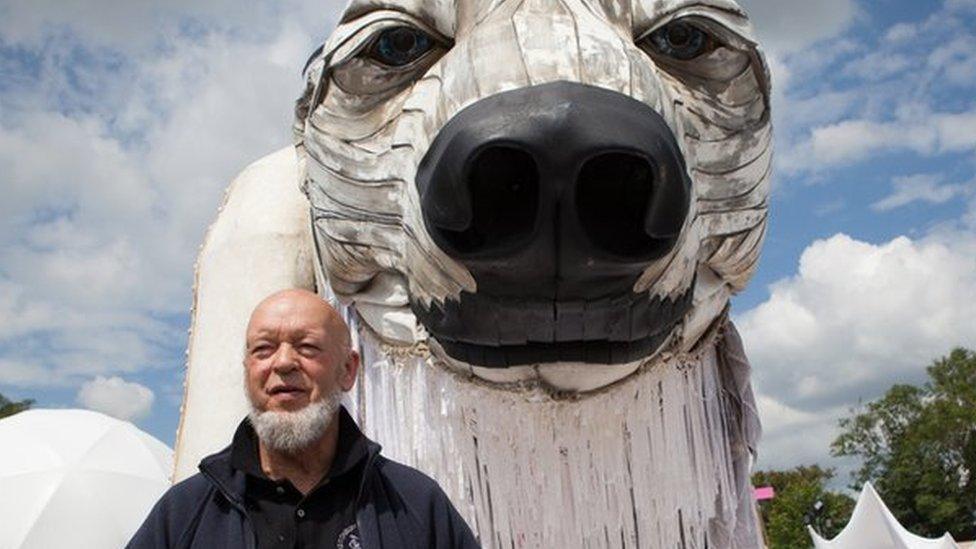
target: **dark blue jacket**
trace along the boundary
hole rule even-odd
[[[418,471],[380,456],[380,446],[369,440],[369,450],[358,498],[356,521],[364,549],[416,548],[421,549],[475,548],[479,547],[471,531],[436,482]],[[229,446],[220,452],[204,459],[199,466],[201,472],[175,485],[165,493],[127,546],[133,549],[154,548],[204,549],[237,548],[256,549],[256,537],[244,504],[245,473],[231,467]]]

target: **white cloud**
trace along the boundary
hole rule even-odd
[[[967,185],[957,184],[942,184],[942,177],[934,174],[918,174],[909,176],[898,177],[893,180],[892,184],[894,188],[891,194],[875,202],[870,207],[876,211],[887,211],[916,202],[925,202],[931,204],[942,204],[958,196],[964,195],[968,190]]]
[[[814,43],[837,35],[851,24],[858,14],[858,9],[854,0],[821,0],[814,2],[807,0],[741,0],[740,3],[748,12],[758,33],[769,50],[778,55],[786,54],[798,51]]]
[[[763,437],[760,445],[757,469],[787,469],[800,464],[823,463],[829,443],[838,435],[837,420],[846,414],[847,409],[843,407],[826,409],[813,412],[797,410],[770,396],[761,394],[756,398],[763,427]]]
[[[946,0],[945,5],[946,9],[952,11],[976,11],[976,0]]]
[[[185,334],[166,319],[185,318],[190,306],[193,263],[206,228],[214,217],[225,187],[236,173],[252,161],[290,142],[293,102],[303,87],[299,74],[306,57],[335,21],[339,9],[306,2],[178,2],[165,4],[143,0],[125,3],[40,0],[28,3],[0,1],[0,48],[15,47],[18,55],[0,56],[5,82],[0,94],[0,164],[7,168],[0,177],[5,199],[0,202],[0,358],[4,361],[0,384],[34,387],[77,384],[94,375],[108,376],[155,367],[179,367],[172,357],[185,341]],[[21,56],[32,60],[29,67],[15,64]]]
[[[873,52],[848,63],[843,69],[843,73],[848,76],[868,80],[881,80],[891,77],[911,68],[913,64],[912,60],[906,55],[886,52]]]
[[[917,128],[923,130],[922,133],[909,131],[908,123],[884,122],[877,122],[865,120],[846,120],[840,123],[813,128],[808,147],[800,146],[800,150],[807,149],[811,163],[809,167],[813,169],[820,169],[853,163],[863,159],[880,150],[895,148],[906,148],[918,151],[933,150],[934,136],[930,129],[924,125]]]
[[[850,119],[813,128],[805,140],[791,147],[783,153],[782,167],[790,173],[805,171],[818,171],[850,165],[887,152],[908,151],[927,156],[976,150],[976,110],[957,112],[932,112],[920,105],[903,105],[904,115],[894,120],[880,121],[865,119]]]
[[[966,214],[963,216],[962,221],[963,224],[968,227],[976,233],[976,196],[974,198],[970,200],[969,207]]]
[[[0,384],[16,386],[32,386],[48,384],[47,376],[42,367],[33,363],[17,360],[9,360],[4,358],[0,358]]]
[[[99,376],[82,384],[77,396],[77,402],[87,408],[107,414],[117,418],[129,421],[137,421],[147,416],[150,411],[155,398],[153,391],[147,387],[134,382],[128,382],[119,377],[105,377]]]
[[[888,42],[904,42],[913,38],[917,35],[918,31],[917,25],[903,22],[904,23],[898,23],[889,28],[885,33],[884,40]]]
[[[843,198],[839,198],[830,200],[822,204],[815,206],[813,210],[814,214],[819,217],[822,217],[837,213],[847,208],[848,204]]]
[[[201,27],[219,29],[223,31],[245,30],[253,34],[273,32],[277,22],[290,16],[313,25],[319,23],[315,18],[334,11],[312,2],[285,1],[287,2],[216,0],[201,2],[190,0],[131,0],[124,2],[112,0],[36,0],[29,2],[5,0],[0,3],[0,35],[11,42],[35,47],[57,34],[72,33],[91,45],[129,51],[138,51],[152,48],[169,37],[188,32],[198,32]]]
[[[976,304],[968,297],[976,294],[976,202],[971,184],[954,182],[972,169],[950,156],[976,153],[976,109],[970,99],[976,85],[976,39],[970,19],[959,15],[976,7],[975,0],[949,0],[921,19],[882,29],[880,41],[864,33],[847,33],[802,49],[773,44],[774,114],[777,124],[777,177],[813,181],[834,177],[851,178],[840,169],[899,154],[905,157],[890,169],[914,160],[913,156],[947,161],[945,172],[918,176],[919,169],[892,180],[892,190],[870,206],[876,211],[887,211],[916,202],[935,204],[968,197],[970,211],[959,219],[937,225],[920,238],[898,238],[882,243],[866,243],[841,234],[809,244],[802,256],[797,274],[772,284],[768,300],[737,318],[754,366],[754,376],[766,432],[760,450],[760,467],[789,467],[801,462],[840,463],[827,460],[830,442],[836,435],[836,421],[861,399],[874,399],[895,382],[921,382],[926,365],[956,345],[976,346]],[[861,21],[856,9],[841,26]],[[827,201],[818,214],[831,210],[834,203]],[[820,26],[820,34],[829,33],[830,26]]]
[[[901,22],[881,31],[881,38],[873,38],[872,33],[852,32],[787,54],[773,66],[783,67],[789,76],[785,89],[780,89],[774,96],[774,116],[777,122],[777,171],[788,176],[809,175],[818,178],[829,170],[861,163],[882,155],[910,152],[927,157],[976,150],[976,111],[969,99],[976,87],[976,35],[973,31],[971,14],[963,15],[961,11],[970,9],[966,2],[947,2],[930,10],[927,16],[916,21]],[[859,17],[856,8],[852,17],[860,25],[870,25],[874,21]]]
[[[38,231],[50,233],[54,227],[83,224],[87,231],[96,231],[117,238],[119,227],[136,225],[142,220],[151,221],[155,190],[136,157],[130,153],[116,140],[105,135],[104,123],[88,115],[72,118],[56,112],[35,110],[24,114],[17,125],[0,123],[0,164],[10,168],[3,176],[4,199],[0,205],[0,243],[7,244],[18,241],[34,251],[39,248],[21,240],[26,233]],[[90,247],[101,244],[76,228],[60,231],[67,245],[86,243]],[[7,269],[23,265],[20,258],[4,257],[2,263]],[[47,229],[38,229],[38,219],[54,219]],[[42,242],[40,248],[51,250],[50,242]]]
[[[939,152],[966,152],[976,149],[976,110],[971,110],[967,112],[953,113],[941,113],[936,115],[933,121],[936,127]]]
[[[812,243],[801,256],[798,274],[770,285],[770,299],[736,318],[752,363],[758,392],[767,428],[761,453],[786,451],[790,462],[824,460],[835,431],[836,419],[857,401],[874,399],[894,383],[924,380],[924,367],[956,346],[976,347],[976,304],[970,296],[976,295],[976,232],[950,227],[914,241],[903,236],[882,244],[865,243],[842,234]]]
[[[807,101],[791,96],[790,91],[827,67],[836,64],[839,57],[847,55],[857,45],[838,35],[855,20],[858,11],[853,0],[831,0],[816,2],[800,0],[741,0],[740,4],[748,13],[765,52],[772,77],[772,104],[777,130],[777,142],[790,142],[793,132],[811,123],[833,122],[843,115],[848,98],[846,93],[827,93]]]

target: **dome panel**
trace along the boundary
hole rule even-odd
[[[95,412],[83,410],[29,410],[0,421],[0,447],[15,449],[0,454],[0,516],[4,517],[4,527],[0,529],[0,547],[21,549],[62,547],[103,549],[124,546],[138,528],[159,497],[169,488],[173,453],[161,442],[129,423]]]

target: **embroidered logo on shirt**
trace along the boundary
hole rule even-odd
[[[362,547],[358,529],[356,524],[352,524],[341,531],[337,543],[337,549],[361,549]]]

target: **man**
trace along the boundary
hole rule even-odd
[[[225,547],[430,548],[478,547],[473,534],[435,482],[420,472],[381,457],[379,446],[365,437],[340,403],[342,393],[354,387],[360,356],[351,348],[349,330],[339,314],[316,294],[303,290],[284,290],[265,299],[254,309],[247,328],[244,365],[246,393],[253,409],[239,426],[229,447],[202,460],[198,474],[172,487],[159,501],[128,546],[134,548],[152,547],[207,548]]]

